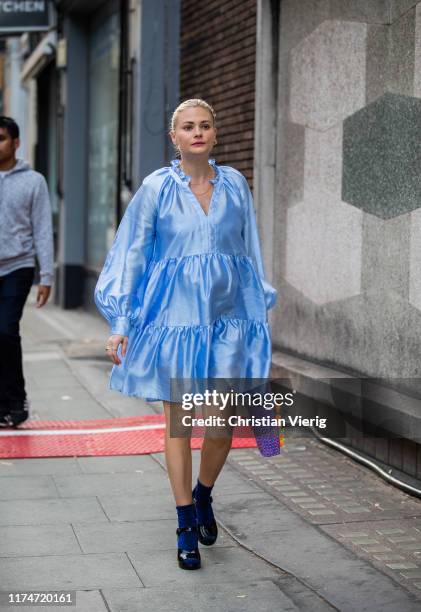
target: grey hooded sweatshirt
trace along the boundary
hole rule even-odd
[[[28,163],[20,159],[10,171],[0,172],[0,277],[18,269],[35,266],[35,256],[38,260],[40,271],[40,285],[51,285],[53,281],[53,240],[51,210],[47,183],[41,174],[31,169]]]

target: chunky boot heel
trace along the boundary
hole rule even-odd
[[[199,482],[192,491],[192,496],[195,506],[197,515],[198,527],[198,539],[201,544],[207,546],[211,546],[216,542],[218,534],[217,524],[214,517],[212,507],[213,498],[210,494],[210,492],[213,487],[206,487]]]
[[[177,555],[178,563],[180,568],[188,570],[193,570],[201,568],[201,559],[199,550],[197,546],[192,550],[188,550],[179,547]],[[184,532],[188,532],[197,533],[197,526],[186,526],[188,527],[177,528],[176,532],[178,536]]]
[[[216,542],[218,534],[217,522],[213,518],[210,522],[204,523],[198,523],[198,538],[199,542],[203,545],[210,546]],[[196,508],[199,508],[200,513],[200,502],[196,502]],[[212,503],[213,500],[211,496],[209,499],[209,503]]]

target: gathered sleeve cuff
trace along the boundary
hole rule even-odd
[[[246,178],[242,175],[243,182],[242,193],[245,203],[245,217],[243,229],[243,236],[247,255],[251,258],[256,271],[260,279],[263,288],[267,310],[271,309],[276,303],[278,292],[265,278],[264,268],[262,258],[254,205],[253,197]]]
[[[142,184],[130,202],[120,223],[111,248],[107,256],[95,288],[94,297],[96,305],[101,314],[110,324],[111,334],[128,335],[132,325],[136,319],[140,309],[138,290],[152,256],[155,242],[157,203],[157,195],[150,185]]]

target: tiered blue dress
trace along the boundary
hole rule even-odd
[[[171,400],[170,379],[245,378],[268,378],[271,359],[271,336],[266,313],[276,302],[277,291],[265,280],[252,196],[246,178],[231,166],[218,166],[212,157],[209,162],[215,170],[214,189],[207,215],[189,187],[190,177],[182,172],[178,158],[147,176],[127,207],[95,288],[95,301],[99,310],[111,325],[111,333],[128,336],[128,348],[121,364],[112,368],[109,387],[126,395],[142,397],[149,401]]]

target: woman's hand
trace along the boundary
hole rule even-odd
[[[116,334],[112,334],[109,338],[106,344],[106,352],[107,354],[115,365],[121,365],[121,360],[117,354],[117,350],[120,344],[122,344],[122,356],[126,355],[127,346],[128,342],[128,336],[124,336]]]

